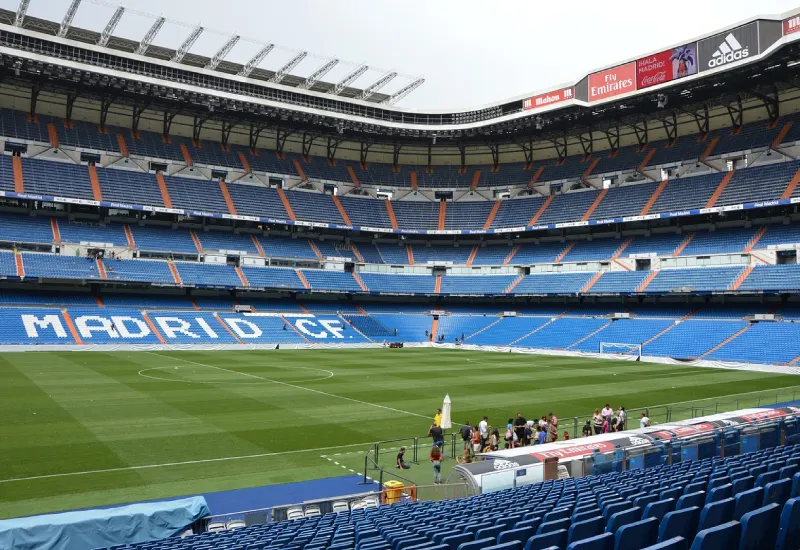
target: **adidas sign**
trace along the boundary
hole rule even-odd
[[[749,57],[749,51],[747,47],[743,47],[733,34],[729,33],[713,54],[708,63],[709,68],[714,68]]]

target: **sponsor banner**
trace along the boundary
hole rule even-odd
[[[784,36],[800,32],[800,16],[794,16],[794,17],[787,19],[783,21],[783,34]]]
[[[692,75],[697,73],[697,47],[696,42],[658,53],[636,61],[637,80],[637,89],[642,89]]]
[[[523,100],[523,109],[526,110],[544,107],[570,100],[574,98],[574,88],[570,87],[567,88],[539,95]]]
[[[589,75],[588,80],[588,101],[592,102],[622,95],[636,90],[636,63],[632,62],[617,67]]]
[[[698,42],[697,49],[699,71],[703,72],[729,66],[759,54],[758,35],[758,22],[753,22],[748,24],[703,40]]]

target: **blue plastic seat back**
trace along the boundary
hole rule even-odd
[[[791,480],[787,479],[780,479],[780,480],[768,483],[764,488],[764,494],[763,505],[766,506],[768,504],[775,503],[781,506],[789,499],[791,491]]]
[[[750,468],[750,475],[757,479],[759,475],[763,474],[763,473],[767,472],[767,467],[762,465],[761,465]]]
[[[713,478],[708,482],[707,489],[709,492],[714,488],[730,483],[730,478],[726,475]]]
[[[474,540],[474,536],[470,533],[461,533],[463,534],[449,536],[442,539],[441,543],[446,545],[452,550],[457,550],[460,545]]]
[[[680,498],[683,494],[683,489],[679,487],[675,487],[677,488],[668,489],[659,493],[659,499],[662,500],[670,499],[671,498],[676,500]]]
[[[615,502],[604,507],[602,515],[605,520],[607,520],[614,514],[621,511],[628,509],[632,507],[631,503],[627,501],[618,501],[620,502]]]
[[[633,501],[634,506],[638,507],[644,510],[646,506],[653,502],[655,502],[659,500],[658,496],[654,494],[643,496],[635,498]]]
[[[675,537],[673,538],[642,549],[643,550],[688,550],[688,543],[686,539],[682,537]]]
[[[641,515],[641,509],[636,507],[621,511],[614,514],[607,520],[605,531],[614,534],[620,527],[638,521]]]
[[[516,541],[520,542],[521,545],[526,542],[529,538],[535,534],[535,530],[531,527],[523,527],[519,528],[516,528],[504,531],[499,534],[497,538],[497,544],[502,544],[507,542]]]
[[[735,499],[729,498],[706,505],[702,509],[698,526],[698,531],[704,530],[732,521],[735,507]]]
[[[568,543],[575,542],[602,534],[605,526],[605,522],[602,517],[598,515],[591,519],[578,522],[573,522],[568,531]]]
[[[449,536],[453,536],[461,534],[460,530],[454,529],[448,529],[441,532],[434,534],[432,538],[433,542],[437,544],[441,544],[443,539]]]
[[[733,483],[733,494],[735,495],[744,491],[754,488],[755,484],[755,479],[750,475],[736,479]]]
[[[734,498],[735,504],[733,520],[739,521],[742,516],[747,513],[761,507],[764,497],[764,488],[758,487],[737,494]]]
[[[610,533],[603,533],[601,534],[571,543],[567,546],[567,550],[614,550],[614,536]]]
[[[622,526],[615,532],[615,550],[639,550],[642,546],[655,544],[657,539],[659,523],[655,518],[650,518]]]
[[[671,498],[667,499],[659,500],[649,504],[645,507],[642,515],[642,519],[647,519],[651,517],[655,518],[660,522],[667,513],[674,510],[676,503],[675,499]]]
[[[483,528],[476,532],[475,536],[475,540],[483,539],[487,538],[491,538],[496,540],[497,536],[504,530],[503,526],[495,526],[491,527]]]
[[[684,490],[684,494],[688,494],[703,491],[707,488],[707,483],[703,482],[694,482],[687,485]]]
[[[696,536],[690,550],[713,550],[736,549],[740,538],[741,526],[739,522],[731,521],[708,529],[699,531]]]
[[[765,487],[767,484],[778,480],[779,476],[779,471],[772,471],[770,472],[766,472],[759,475],[756,479],[755,486]]]
[[[800,496],[787,501],[783,508],[780,519],[775,550],[790,550],[800,548]]]
[[[775,545],[780,518],[781,510],[781,506],[777,504],[773,503],[745,514],[741,519],[741,537],[739,543],[739,550],[759,550],[763,548],[772,549]]]
[[[511,541],[506,543],[489,546],[485,546],[482,550],[522,550],[522,542],[514,540],[516,541]]]
[[[531,517],[533,518],[523,520],[518,522],[514,526],[514,528],[525,528],[530,527],[535,533],[539,526],[542,522],[542,517]]]
[[[544,534],[539,534],[529,538],[525,545],[524,550],[544,550],[553,546],[560,548],[565,548],[568,534],[564,528],[556,531],[552,531]]]
[[[571,509],[567,507],[561,507],[550,512],[546,514],[543,518],[543,522],[550,522],[565,519],[570,517],[571,513]]]
[[[676,504],[676,510],[680,510],[686,508],[695,506],[700,508],[704,505],[706,493],[702,491],[686,494],[679,498]]]
[[[716,502],[725,499],[733,497],[733,485],[729,483],[721,485],[715,487],[708,492],[706,499],[705,504]]]
[[[566,530],[570,527],[571,520],[568,518],[547,522],[542,523],[537,530],[535,534],[542,534],[563,529]]]
[[[790,498],[800,497],[800,471],[792,477],[792,488]]]
[[[584,521],[601,515],[600,509],[595,507],[584,511],[574,513],[571,518],[573,523]]]
[[[483,539],[475,540],[463,543],[458,546],[457,550],[481,550],[488,546],[494,545],[495,541],[493,538],[485,538]]]
[[[688,541],[693,540],[696,533],[700,512],[700,508],[695,506],[667,513],[660,523],[658,541],[661,542],[676,537],[683,537]]]
[[[792,479],[795,474],[797,473],[800,468],[797,464],[793,464],[791,465],[787,465],[783,467],[779,471],[779,479]]]

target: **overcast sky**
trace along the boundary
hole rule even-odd
[[[426,83],[398,104],[406,107],[443,109],[473,107],[575,81],[593,69],[656,50],[710,32],[755,15],[779,14],[797,7],[797,0],[673,0],[669,2],[644,2],[637,0],[300,0],[126,0],[130,9],[204,26],[221,32],[205,32],[192,51],[210,56],[234,32],[253,39],[273,42],[283,47],[272,52],[260,66],[274,70],[293,55],[291,50],[305,49],[313,53],[292,72],[306,77],[329,56],[411,76],[425,76]],[[100,30],[113,12],[113,8],[97,4],[100,0],[84,0],[73,25]],[[28,14],[59,21],[71,0],[31,0]],[[147,17],[127,13],[115,34],[138,40],[153,22]],[[177,48],[191,29],[168,23],[161,31],[154,43]],[[244,63],[260,46],[243,39],[227,58]],[[341,63],[325,80],[336,81],[356,65]],[[380,76],[379,70],[371,70],[355,83],[364,88]],[[400,78],[382,90],[391,93],[410,81]],[[0,6],[15,10],[19,0],[0,0]]]

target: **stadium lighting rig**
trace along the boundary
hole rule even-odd
[[[409,84],[405,86],[380,103],[382,104],[393,105],[413,91],[424,83],[425,79],[422,77],[420,77],[415,80]]]
[[[392,71],[381,77],[381,78],[365,89],[363,91],[357,99],[366,100],[396,77],[399,73]]]
[[[201,24],[194,28],[188,37],[184,41],[169,61],[180,63],[201,35],[204,29]]]
[[[309,89],[331,70],[339,63],[339,59],[334,58],[324,64],[313,73],[302,83],[298,87],[302,89]]]
[[[294,56],[269,79],[269,82],[277,84],[281,82],[289,73],[296,66],[308,55],[308,51],[301,51]]]
[[[164,16],[159,16],[155,21],[144,37],[142,39],[135,51],[136,54],[140,55],[144,55],[157,34],[163,26],[166,20]]]
[[[66,37],[75,15],[82,0],[72,0],[72,1],[63,19],[58,31],[57,36],[62,37]]]
[[[240,39],[240,35],[232,35],[229,39],[210,60],[204,68],[207,69],[212,70],[216,69],[221,62],[230,52]]]
[[[14,23],[16,27],[21,27],[24,21],[29,4],[31,0],[21,0],[17,10]]]
[[[114,13],[102,32],[97,44],[98,46],[105,47],[108,43],[125,10],[124,6],[118,6]]]
[[[366,64],[361,64],[361,65],[341,79],[328,93],[335,95],[339,95],[341,92],[362,75],[370,69]]]
[[[249,76],[252,72],[266,57],[275,47],[275,43],[270,43],[263,46],[247,63],[236,75],[245,77]]]

